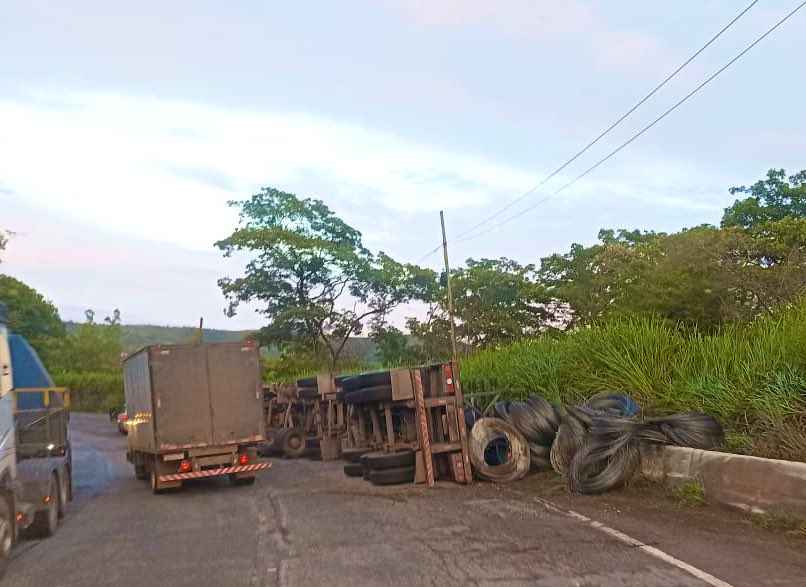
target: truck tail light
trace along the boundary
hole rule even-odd
[[[191,471],[192,469],[192,464],[190,460],[183,459],[185,460],[180,461],[179,468],[179,472],[182,473],[186,473]]]
[[[249,455],[246,453],[240,453],[238,459],[239,465],[245,465],[249,464]]]
[[[446,394],[455,394],[455,388],[453,376],[453,372],[452,365],[445,365],[443,368],[443,373],[446,386]]]

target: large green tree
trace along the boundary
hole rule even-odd
[[[278,345],[284,351],[301,349],[316,355],[324,346],[330,359],[330,368],[334,370],[349,338],[362,333],[367,326],[382,327],[386,316],[401,304],[428,296],[435,273],[413,265],[400,263],[383,253],[373,254],[363,246],[360,232],[341,220],[320,200],[299,197],[276,189],[265,188],[247,200],[230,202],[240,213],[239,225],[230,236],[215,244],[227,257],[240,252],[250,257],[242,277],[224,277],[218,283],[229,302],[227,313],[233,315],[241,303],[255,302],[270,323],[259,332],[262,343]]]
[[[511,342],[520,338],[534,335],[550,325],[551,303],[543,286],[538,281],[534,265],[523,265],[509,258],[475,260],[471,258],[451,273],[457,340],[460,352]],[[449,357],[451,348],[449,319],[444,274],[438,283],[434,284],[429,310],[425,319],[410,318],[406,323],[412,337],[405,341],[393,333],[384,341],[386,352],[394,351],[405,360],[413,355],[425,360],[440,360]]]
[[[592,246],[573,245],[569,253],[544,258],[540,272],[541,280],[553,296],[569,304],[572,321],[589,323],[603,316],[628,313],[651,313],[682,323],[712,329],[727,321],[746,320],[806,293],[806,219],[787,217],[780,221],[762,223],[749,230],[734,226],[720,229],[706,225],[672,234],[641,233],[632,231],[600,231],[600,242]]]
[[[730,194],[745,194],[749,197],[736,201],[733,205],[726,209],[722,221],[722,227],[736,226],[747,228],[752,228],[788,217],[799,218],[806,218],[806,169],[794,175],[787,177],[784,169],[769,169],[766,178],[750,186],[730,187]]]
[[[52,339],[65,337],[65,328],[55,306],[40,293],[19,280],[7,275],[0,274],[0,300],[8,306],[9,320],[9,326],[12,331],[25,337],[31,344],[45,359],[51,347]]]

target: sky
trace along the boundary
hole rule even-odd
[[[197,324],[229,329],[258,328],[264,319],[250,307],[227,319],[217,279],[240,274],[245,259],[224,259],[212,243],[230,234],[238,219],[226,202],[246,198],[265,185],[321,200],[363,234],[366,246],[404,261],[439,267],[441,255],[424,256],[440,242],[439,210],[445,211],[452,262],[506,256],[528,264],[578,243],[592,244],[600,227],[672,231],[704,223],[718,223],[724,208],[733,202],[729,186],[753,183],[773,167],[795,172],[806,167],[806,119],[803,112],[806,8],[675,112],[584,179],[506,224],[470,240],[452,240],[537,184],[655,86],[749,3],[723,0],[687,0],[671,4],[620,0],[550,2],[531,0],[391,0],[293,3],[188,1],[119,3],[96,0],[57,2],[5,0],[0,21],[0,227],[14,231],[0,269],[36,288],[56,305],[64,319],[81,319],[87,307],[102,315],[120,307],[125,322],[176,325]],[[586,154],[499,219],[534,205],[620,144],[714,72],[799,2],[768,0],[760,2],[661,91]]]

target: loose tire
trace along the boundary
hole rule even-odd
[[[413,483],[415,478],[415,467],[404,467],[402,468],[397,468],[377,470],[370,470],[368,474],[368,480],[375,485],[392,485],[408,483]]]
[[[35,513],[34,520],[30,528],[31,534],[37,537],[46,538],[54,535],[58,527],[59,517],[59,491],[57,475],[54,473],[51,477],[49,482],[48,493],[49,498],[47,510],[39,511]]]
[[[361,462],[370,470],[378,470],[413,467],[415,464],[415,452],[410,450],[391,453],[377,452],[364,454],[361,458]]]
[[[0,578],[1,580],[7,568],[10,558],[10,554],[13,542],[14,532],[14,520],[9,505],[4,496],[0,493]]]
[[[299,458],[305,453],[306,445],[304,433],[299,429],[295,428],[290,430],[282,437],[282,446],[283,454],[288,458]]]
[[[359,477],[363,476],[364,472],[364,466],[360,463],[348,463],[344,465],[344,472],[346,476],[351,477]]]
[[[355,463],[360,461],[361,456],[369,452],[370,449],[366,448],[350,448],[348,449],[343,449],[341,455],[342,459],[348,462]]]

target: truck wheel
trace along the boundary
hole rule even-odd
[[[65,515],[67,503],[69,499],[69,494],[70,476],[69,469],[65,467],[59,478],[59,498],[58,517],[62,519]]]
[[[288,458],[299,458],[304,454],[306,445],[305,436],[301,429],[294,428],[296,429],[291,429],[282,437],[282,448],[284,455]]]
[[[9,505],[4,497],[0,494],[0,579],[2,579],[8,565],[13,539],[14,524]]]
[[[36,512],[31,527],[31,531],[35,536],[45,538],[49,537],[55,534],[58,526],[59,514],[59,497],[58,480],[56,474],[52,474],[49,484],[48,493],[49,498],[46,510]]]
[[[137,480],[147,480],[149,477],[148,473],[144,464],[134,464],[134,468],[135,476]]]
[[[150,481],[152,492],[154,495],[161,494],[165,491],[160,487],[158,479],[158,474],[155,469],[150,472]]]

